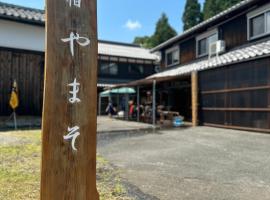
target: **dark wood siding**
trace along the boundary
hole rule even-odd
[[[17,111],[19,115],[41,115],[42,111],[43,86],[44,68],[44,53],[39,53],[24,51],[4,49],[0,49],[0,115],[8,115],[12,112],[9,106],[9,101],[12,84],[14,79],[18,82],[19,97],[20,103],[19,107]]]
[[[222,25],[221,26],[219,30],[220,35],[220,39],[225,40],[226,44],[226,51],[231,50],[231,49],[244,44],[247,43],[247,19],[246,15],[243,15],[238,17],[233,20],[226,23]]]
[[[9,102],[12,85],[14,79],[17,81],[18,85],[20,105],[17,111],[18,115],[27,115],[40,116],[42,112],[43,95],[44,69],[44,53],[34,52],[19,50],[12,49],[0,48],[0,116],[8,116],[13,112],[9,106]],[[124,81],[131,80],[135,80],[143,78],[152,74],[155,72],[155,65],[151,64],[130,64],[133,65],[143,65],[144,69],[142,74],[136,73],[136,71],[129,71],[129,63],[120,63],[116,62],[119,64],[119,72],[116,76],[100,74],[99,77],[101,79],[109,79],[109,81],[115,81],[115,83],[120,83],[122,79]]]
[[[166,57],[165,50],[162,50],[161,53],[161,59],[162,57],[160,64],[161,69],[163,70],[166,68],[166,64],[165,61],[166,63],[165,59],[166,61],[165,55]]]
[[[180,60],[181,64],[184,64],[193,60],[196,59],[196,42],[195,38],[191,38],[193,39],[190,39],[184,42],[180,45]]]
[[[222,125],[227,127],[270,131],[270,58],[265,58],[256,60],[212,70],[204,71],[199,73],[201,116],[201,121],[206,124]]]

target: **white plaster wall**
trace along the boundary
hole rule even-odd
[[[18,49],[29,50],[45,52],[45,27],[31,25],[5,20],[0,20],[0,47],[14,48]]]

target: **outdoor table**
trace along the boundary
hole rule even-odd
[[[165,120],[169,120],[172,121],[174,117],[179,116],[179,112],[171,111],[161,111],[159,112],[160,116],[160,123],[163,124]]]

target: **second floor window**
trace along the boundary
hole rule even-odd
[[[144,67],[143,65],[131,64],[130,64],[128,68],[128,70],[129,74],[136,75],[143,75],[144,73]]]
[[[169,67],[174,65],[179,64],[180,60],[180,51],[178,46],[167,50],[166,53],[166,66]]]
[[[257,12],[255,11],[248,15],[248,23],[249,29],[248,31],[249,39],[254,39],[270,34],[270,8],[262,10],[260,10]]]
[[[213,30],[213,31],[208,32],[197,37],[197,57],[207,56],[209,53],[209,49],[210,45],[217,41],[218,41],[218,34],[217,30]]]
[[[100,67],[100,74],[107,75],[117,75],[118,73],[118,65],[116,63],[106,62],[101,62]]]

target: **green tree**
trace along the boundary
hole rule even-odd
[[[224,10],[233,6],[242,1],[243,0],[219,0],[221,3],[220,2],[222,10]]]
[[[134,38],[133,44],[136,44],[141,46],[145,48],[152,48],[153,46],[151,42],[151,37],[147,36],[142,36],[144,37],[135,37],[135,40]]]
[[[206,20],[212,17],[213,16],[214,16],[220,12],[221,12],[221,9],[219,1],[221,0],[205,0],[203,11],[203,16],[204,20]]]
[[[185,10],[182,19],[184,25],[183,29],[186,30],[193,27],[194,26],[198,24],[202,21],[202,16],[200,2],[199,4],[198,0],[188,0],[186,1]]]
[[[145,48],[152,48],[160,44],[177,35],[177,33],[168,22],[168,17],[163,13],[161,17],[158,21],[156,25],[156,28],[154,33],[152,36],[136,37],[135,38],[133,42],[134,44],[138,44]]]
[[[204,20],[206,20],[212,17],[229,8],[242,1],[243,0],[206,0],[204,4],[203,15]]]
[[[164,42],[177,35],[177,33],[169,23],[168,18],[164,12],[161,17],[158,21],[156,25],[156,29],[152,37],[151,38],[151,43],[153,47],[158,45]]]

